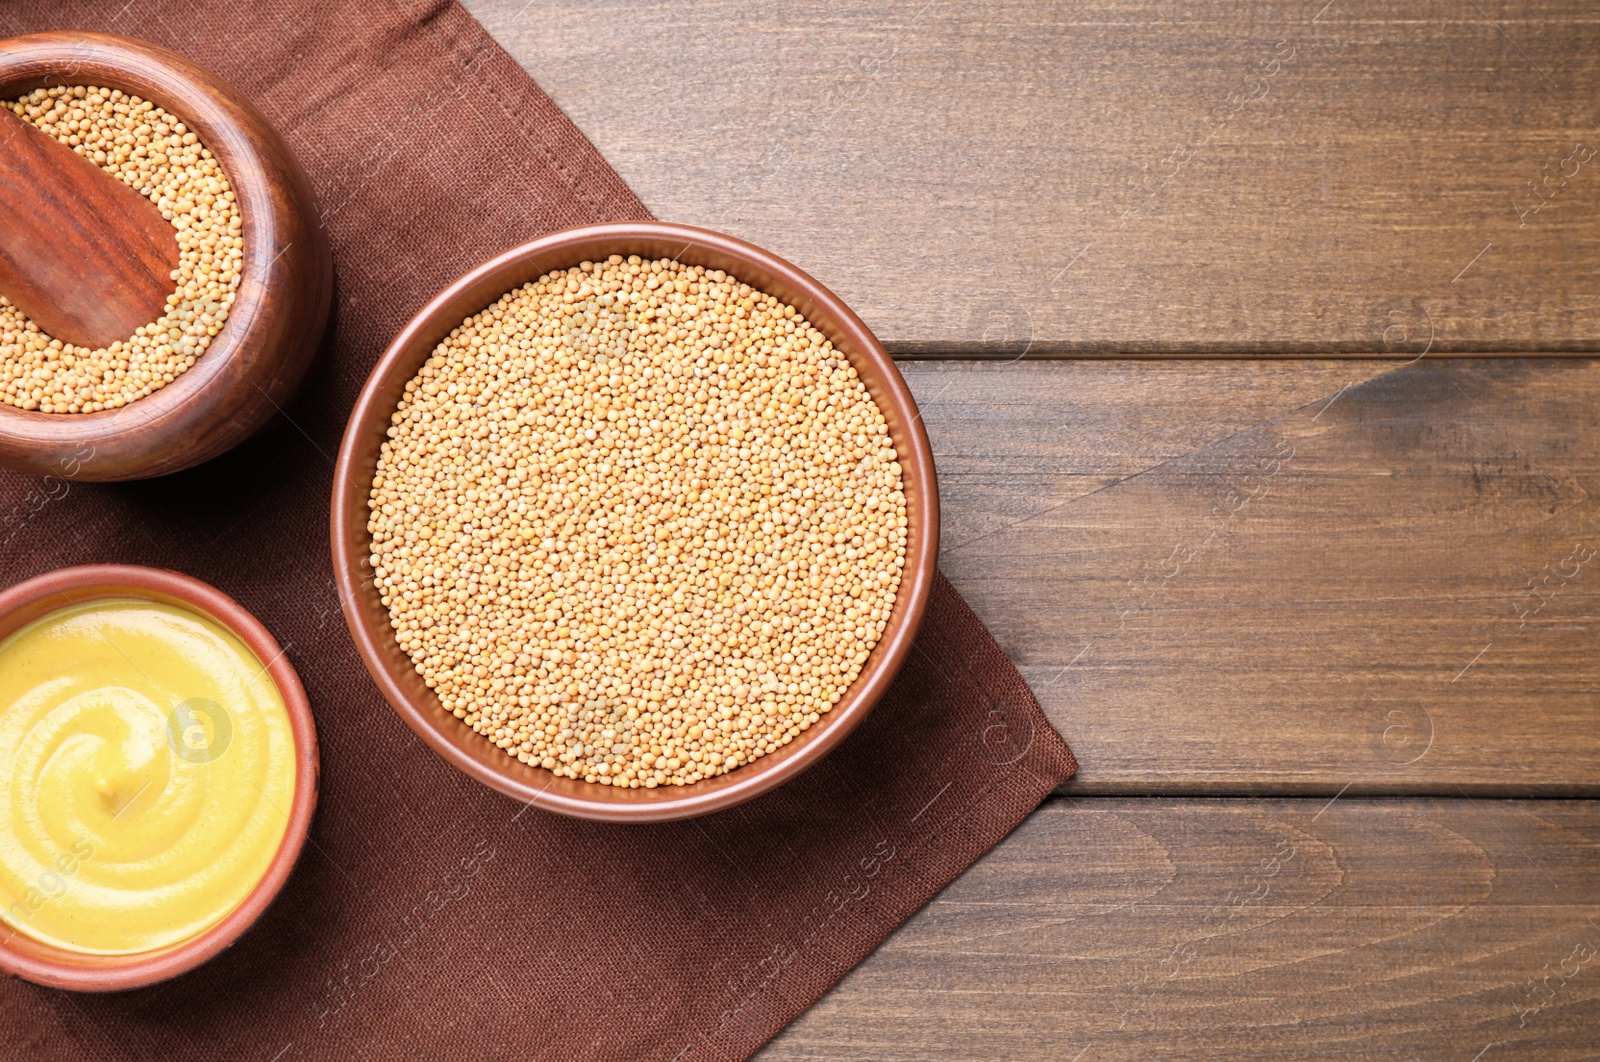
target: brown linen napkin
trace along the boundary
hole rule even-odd
[[[386,342],[438,288],[490,255],[551,230],[594,221],[648,218],[648,212],[558,109],[455,2],[277,0],[221,5],[162,0],[17,1],[0,8],[0,35],[67,27],[105,29],[166,44],[215,70],[250,95],[284,134],[312,177],[331,234],[338,273],[337,329],[301,399],[255,440],[205,466],[160,480],[128,485],[65,484],[0,473],[0,586],[66,564],[121,561],[174,568],[214,583],[253,611],[285,645],[310,694],[321,736],[322,780],[318,818],[296,873],[269,912],[232,949],[192,974],[149,989],[109,996],[72,995],[16,981],[0,982],[0,1055],[9,1058],[261,1059],[361,1058],[744,1059],[1027,815],[1076,765],[1014,668],[952,587],[940,578],[912,657],[886,699],[840,749],[799,779],[741,808],[687,823],[632,827],[582,823],[523,808],[461,776],[421,744],[377,695],[347,637],[331,580],[327,524],[333,455],[358,388]]]

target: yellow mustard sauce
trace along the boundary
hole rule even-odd
[[[207,617],[180,607],[135,599],[103,599],[52,612],[0,642],[0,930],[0,940],[15,932],[77,952],[109,954],[136,953],[170,945],[200,933],[236,908],[263,877],[285,835],[296,779],[295,751],[288,712],[265,666],[235,635]]]

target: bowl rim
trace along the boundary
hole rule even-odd
[[[178,471],[225,452],[271,419],[309,367],[332,307],[331,250],[323,226],[308,223],[317,209],[310,186],[289,148],[258,109],[223,78],[178,52],[135,38],[89,30],[52,30],[0,39],[0,97],[11,99],[36,88],[96,84],[137,95],[165,109],[194,131],[222,168],[239,204],[245,248],[239,282],[227,321],[195,364],[153,393],[116,408],[72,414],[45,413],[0,403],[0,451],[12,466],[82,480],[143,478]],[[248,428],[230,415],[227,399],[243,381],[267,391]],[[227,445],[212,437],[194,446],[150,445],[149,432],[174,443],[201,427],[218,428]],[[96,474],[95,459],[100,446],[117,451],[115,460],[136,470],[103,476]],[[279,348],[297,342],[308,348],[282,380],[271,372],[275,364],[288,368],[298,355]],[[229,369],[242,363],[268,374],[237,379]],[[319,290],[310,294],[302,277],[316,270]],[[297,321],[278,320],[288,308]]]
[[[152,951],[118,955],[102,955],[71,951],[31,938],[22,930],[0,921],[0,930],[12,931],[0,943],[0,971],[48,987],[87,992],[117,991],[147,986],[180,975],[208,961],[234,943],[267,909],[288,879],[307,841],[318,794],[319,753],[314,720],[306,693],[286,653],[262,623],[234,599],[209,584],[176,571],[136,565],[86,564],[48,571],[0,591],[0,641],[39,618],[73,605],[114,597],[134,597],[177,605],[203,614],[235,634],[261,660],[283,699],[291,724],[297,772],[294,794],[283,839],[266,872],[242,902],[215,924],[191,937]]]
[[[776,255],[735,237],[695,227],[661,222],[617,222],[582,226],[546,235],[501,253],[459,277],[421,308],[394,338],[369,375],[348,420],[335,469],[330,519],[334,577],[345,620],[364,664],[391,707],[434,752],[475,780],[525,804],[574,818],[635,823],[688,819],[739,805],[790,780],[820,760],[858,726],[888,688],[912,647],[936,576],[939,530],[938,494],[933,456],[914,398],[890,356],[860,318],[818,280]],[[788,745],[722,775],[681,787],[622,789],[562,777],[509,756],[449,714],[422,681],[396,643],[370,573],[367,501],[377,453],[398,395],[449,330],[508,291],[551,270],[633,253],[723,269],[793,305],[851,361],[890,424],[908,500],[908,547],[899,593],[886,628],[854,682],[837,704]],[[627,248],[678,247],[668,256]]]

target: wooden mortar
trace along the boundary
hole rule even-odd
[[[216,157],[237,197],[243,221],[244,256],[240,285],[226,323],[194,365],[163,388],[117,409],[75,414],[43,413],[0,404],[0,465],[66,478],[100,481],[139,479],[171,473],[213,458],[245,440],[287,405],[321,342],[331,305],[333,270],[330,250],[307,178],[268,121],[237,90],[186,58],[150,43],[94,32],[56,31],[0,40],[0,95],[13,100],[36,88],[78,84],[115,88],[151,101],[182,121]]]

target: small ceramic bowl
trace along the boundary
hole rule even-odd
[[[0,40],[0,98],[15,99],[36,88],[80,84],[115,88],[147,99],[180,118],[216,156],[238,198],[243,222],[244,258],[241,282],[226,323],[196,363],[164,388],[117,409],[75,414],[42,413],[0,404],[0,464],[45,475],[99,481],[141,479],[170,473],[207,461],[247,439],[290,400],[321,342],[331,303],[333,266],[309,183],[282,140],[244,96],[211,73],[174,52],[146,43],[99,32],[55,31]]]
[[[195,968],[229,947],[256,921],[286,882],[306,841],[317,798],[319,765],[316,735],[308,699],[292,665],[267,629],[238,603],[215,588],[181,573],[139,566],[96,564],[60,569],[29,579],[0,593],[0,641],[42,616],[69,606],[108,597],[139,598],[177,606],[204,614],[234,634],[263,662],[288,711],[295,746],[297,776],[287,829],[268,871],[242,903],[220,921],[200,934],[164,948],[127,955],[94,955],[65,950],[16,933],[0,942],[0,971],[49,987],[78,991],[114,991],[140,987],[163,981]]]
[[[427,744],[454,766],[480,782],[523,802],[577,818],[624,822],[646,822],[689,818],[741,804],[791,779],[823,757],[860,723],[886,690],[912,647],[935,576],[939,525],[934,461],[915,402],[892,360],[864,323],[828,289],[793,265],[744,241],[701,229],[662,223],[616,223],[573,229],[530,242],[479,266],[444,289],[398,334],[372,372],[349,419],[337,464],[331,514],[333,565],[346,620],[366,666],[391,705]],[[820,720],[788,745],[725,774],[682,787],[623,789],[560,777],[537,766],[523,765],[451,715],[427,686],[393,635],[389,616],[371,576],[368,498],[382,442],[405,386],[452,328],[508,291],[551,271],[614,255],[666,258],[723,271],[796,307],[848,358],[884,415],[902,468],[909,530],[902,583],[886,629],[850,689]]]

